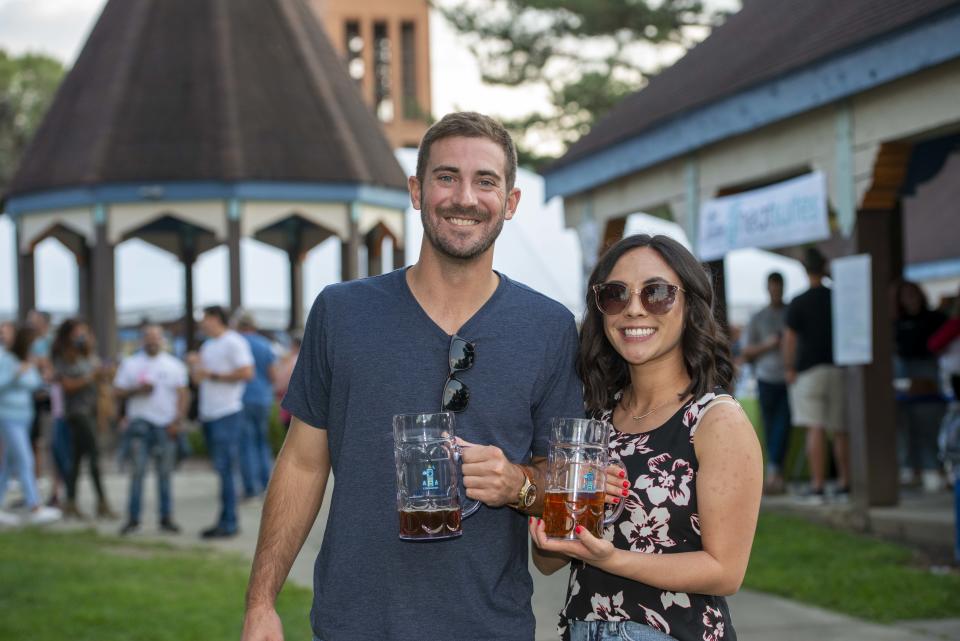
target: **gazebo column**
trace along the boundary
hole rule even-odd
[[[181,232],[182,242],[181,261],[184,267],[184,321],[185,343],[189,352],[197,349],[196,338],[196,330],[194,314],[194,292],[193,269],[197,257],[195,232],[192,226],[184,225]]]
[[[78,304],[77,315],[81,318],[89,322],[91,320],[93,308],[91,299],[93,290],[96,289],[95,285],[92,281],[94,275],[91,269],[92,257],[93,253],[87,245],[85,241],[81,241],[80,245],[75,253],[75,257],[77,265],[77,296]]]
[[[288,330],[292,332],[303,327],[304,321],[303,288],[303,262],[305,254],[302,248],[303,244],[302,240],[303,230],[301,225],[294,220],[288,220],[286,226],[286,249],[289,265],[290,311]]]
[[[393,264],[393,269],[399,269],[405,266],[406,262],[405,255],[405,249],[400,242],[394,239]]]
[[[383,273],[383,261],[382,242],[384,235],[380,227],[376,227],[366,235],[365,242],[367,250],[367,272],[368,276],[375,276]]]
[[[115,293],[114,250],[108,239],[105,208],[101,205],[97,205],[94,212],[95,230],[95,243],[92,254],[91,269],[92,279],[90,293],[90,318],[97,343],[99,356],[103,359],[113,359],[116,355],[117,327]]]
[[[353,201],[350,205],[348,217],[348,237],[346,241],[342,242],[341,249],[341,280],[346,281],[358,278],[359,274],[359,258],[360,236],[358,227],[359,215],[359,204]]]
[[[26,253],[23,251],[22,244],[20,224],[17,224],[16,229],[18,301],[18,318],[19,322],[25,322],[29,311],[36,307],[35,280],[35,267],[33,246],[31,246]]]
[[[240,226],[240,203],[236,200],[231,200],[228,204],[227,244],[228,248],[230,307],[233,312],[242,306],[242,300],[240,250],[241,231]]]

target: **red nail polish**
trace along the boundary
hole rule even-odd
[[[628,496],[628,491],[623,489],[622,494],[624,497]]]
[[[614,504],[618,504],[620,502],[620,498],[616,497],[612,499]]]
[[[630,487],[629,486],[629,482],[625,481],[623,483],[623,487],[626,488]]]
[[[625,471],[621,470],[619,473],[619,477],[621,478],[625,478],[625,474],[626,475]]]
[[[581,533],[583,529],[582,526],[578,525],[577,525],[575,529],[575,532],[579,534],[580,533]]]

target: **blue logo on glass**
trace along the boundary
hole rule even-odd
[[[583,477],[583,491],[591,492],[595,491],[595,473],[592,471],[586,473]]]
[[[440,486],[435,475],[435,467],[432,465],[428,465],[422,472],[424,479],[422,483],[422,488],[427,490],[436,489]]]

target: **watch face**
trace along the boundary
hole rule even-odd
[[[523,502],[525,507],[531,507],[535,502],[537,493],[537,489],[536,484],[530,483],[527,488],[525,494]]]

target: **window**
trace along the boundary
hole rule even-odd
[[[408,120],[420,120],[423,115],[417,100],[416,53],[415,24],[411,22],[403,22],[401,28],[401,54],[402,76],[402,95],[403,117]]]
[[[383,122],[391,122],[394,117],[394,108],[391,81],[391,44],[388,33],[386,22],[374,22],[373,46],[374,60],[374,109],[379,119]]]
[[[347,66],[349,75],[359,84],[361,83],[365,73],[365,67],[363,57],[364,42],[360,32],[360,26],[358,21],[347,21],[345,25],[345,37]]]

